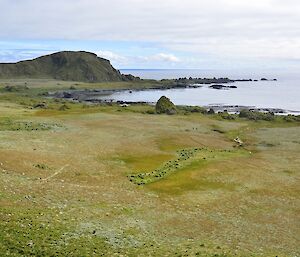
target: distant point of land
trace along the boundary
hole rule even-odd
[[[0,79],[14,79],[18,78],[39,79],[52,79],[70,81],[93,82],[110,82],[127,81],[138,80],[139,78],[129,75],[123,75],[110,64],[110,61],[102,58],[93,53],[82,51],[63,51],[39,57],[32,60],[21,61],[16,63],[0,63]]]

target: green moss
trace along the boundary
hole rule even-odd
[[[6,92],[20,92],[25,91],[29,89],[25,84],[25,86],[23,85],[18,85],[14,86],[12,85],[8,85],[6,86],[2,89],[1,90],[1,91]]]
[[[275,116],[274,113],[269,112],[265,113],[260,112],[256,111],[252,111],[245,109],[244,109],[240,111],[239,117],[244,118],[246,118],[250,120],[260,120],[271,121],[275,120]]]
[[[4,118],[0,119],[0,131],[44,131],[62,127],[58,124],[38,123],[26,121],[16,121],[12,119],[8,118]]]
[[[238,115],[234,114],[229,114],[229,113],[225,111],[217,114],[223,119],[230,120],[236,120],[238,117]]]
[[[261,120],[255,121],[238,117],[234,120],[225,120],[218,114],[205,116],[192,108],[178,109],[178,115],[170,117],[144,114],[153,110],[154,106],[142,105],[133,105],[123,108],[117,105],[86,105],[69,103],[63,100],[49,99],[40,94],[51,89],[43,84],[41,88],[34,88],[13,92],[2,91],[0,95],[3,116],[10,116],[1,120],[0,130],[10,131],[27,123],[23,115],[33,121],[26,129],[42,124],[63,123],[70,129],[63,133],[35,133],[1,132],[1,169],[7,171],[1,172],[0,213],[0,255],[15,256],[241,256],[288,256],[296,254],[297,248],[293,223],[286,224],[278,222],[283,214],[294,220],[295,210],[285,200],[297,198],[297,186],[294,182],[298,171],[297,154],[299,150],[299,124],[291,117],[277,117],[272,121]],[[152,171],[162,170],[167,162],[171,168],[162,177],[143,187],[132,185],[123,175],[131,169],[133,175],[152,173],[143,180],[153,177]],[[92,87],[145,87],[143,83],[119,83],[79,84],[77,88]],[[57,171],[66,161],[72,166],[55,179],[41,180],[36,178],[51,174],[50,169]],[[242,139],[251,155],[246,150],[238,148],[225,151],[221,147],[230,147],[237,136]],[[45,102],[49,109],[31,109],[34,104]],[[189,151],[198,145],[211,146],[189,155]],[[239,250],[227,241],[232,239],[241,242]],[[274,231],[282,231],[286,236],[277,242],[278,235]],[[58,110],[64,103],[71,107],[66,112]],[[60,82],[57,88],[70,87],[66,82]],[[260,225],[261,233],[257,233],[254,223]],[[185,159],[180,159],[183,147]],[[39,151],[31,151],[31,144]],[[183,116],[183,112],[192,113],[188,116]],[[256,239],[262,234],[263,240]]]
[[[184,149],[177,152],[177,158],[166,162],[160,167],[154,170],[150,171],[141,172],[128,175],[129,180],[133,183],[139,185],[143,185],[151,183],[157,181],[166,177],[170,175],[175,172],[181,171],[190,170],[195,167],[200,168],[205,165],[209,162],[238,156],[247,152],[243,150],[215,150],[211,149],[205,148],[200,148]]]
[[[184,114],[189,113],[198,113],[207,114],[207,112],[206,108],[198,106],[177,106],[177,110],[178,110],[184,113]]]
[[[289,122],[300,122],[300,115],[297,116],[293,115],[289,115],[291,114],[288,115],[283,117],[283,120]]]
[[[0,64],[1,72],[0,77],[5,79],[26,78],[50,78],[71,81],[98,82],[113,81],[127,81],[134,80],[136,77],[122,75],[120,72],[113,68],[108,60],[99,57],[95,54],[81,51],[65,51],[59,52],[50,55],[42,56],[36,59],[19,62],[18,63]]]
[[[76,233],[76,227],[71,223],[66,224],[63,218],[57,218],[57,212],[35,207],[34,210],[25,209],[20,206],[18,209],[17,214],[14,209],[1,209],[0,238],[0,248],[1,254],[8,256],[87,256],[96,255],[100,256],[103,252],[110,253],[113,251],[106,242],[104,238],[95,236],[89,236],[86,234],[80,234]],[[89,247],[82,247],[87,245]],[[16,213],[12,215],[11,213]]]
[[[161,114],[165,113],[166,114],[176,114],[177,112],[175,105],[170,101],[170,99],[164,96],[163,96],[157,101],[155,109],[156,109],[156,113]]]

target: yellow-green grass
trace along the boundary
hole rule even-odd
[[[152,80],[147,80],[127,82],[113,82],[91,83],[71,81],[63,81],[48,79],[0,79],[0,88],[4,88],[6,86],[26,86],[30,89],[35,89],[41,90],[47,88],[51,90],[68,89],[72,88],[75,89],[84,89],[88,88],[99,89],[136,89],[143,88],[158,87],[162,85],[167,82],[163,82]]]
[[[35,124],[58,124],[62,129],[36,130],[0,130],[0,251],[2,255],[15,256],[197,256],[299,256],[299,206],[300,128],[298,123],[270,122],[256,122],[240,119],[233,121],[221,120],[217,117],[198,114],[169,116],[143,114],[151,107],[139,105],[122,108],[116,105],[84,107],[80,104],[69,104],[70,109],[59,111],[60,102],[50,102],[51,109],[30,109],[26,106],[18,104],[11,96],[0,101],[0,119],[8,118],[15,122],[31,122]],[[209,149],[206,154],[216,156],[204,162],[201,151],[178,170],[157,181],[141,186],[131,183],[127,176],[133,172],[150,171],[177,157],[177,151],[201,147]],[[238,135],[244,142],[244,147],[238,148],[233,140]],[[36,95],[34,100],[45,101]],[[26,101],[26,96],[16,95]],[[232,152],[221,152],[226,149]]]
[[[199,173],[210,164],[229,158],[251,154],[252,153],[248,151],[243,149],[221,149],[223,150],[215,149],[210,149],[205,147],[203,148],[199,148],[183,149],[177,152],[176,158],[167,162],[153,170],[139,171],[139,173],[134,172],[128,176],[129,180],[134,183],[138,185],[143,185],[155,182],[164,179],[169,176],[173,175],[171,179],[176,179],[181,185],[186,184],[186,189],[193,189],[192,184],[198,184],[193,178],[187,175],[188,171],[195,170]],[[172,192],[164,184],[162,190],[169,193]],[[176,175],[181,174],[178,176]]]

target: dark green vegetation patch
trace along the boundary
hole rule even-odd
[[[164,113],[169,114],[176,114],[177,112],[176,107],[170,100],[170,99],[164,96],[163,96],[157,101],[155,109],[157,113],[160,114]]]
[[[58,124],[41,123],[37,123],[28,121],[15,121],[9,118],[3,118],[5,119],[0,119],[0,131],[43,131],[55,129],[63,127],[62,126]]]
[[[289,115],[286,116],[285,115],[283,119],[288,122],[300,122],[300,115],[297,115],[297,116],[289,114]]]
[[[114,69],[108,60],[98,57],[94,53],[79,51],[80,52],[65,51],[44,56],[31,60],[23,61],[15,63],[4,63],[0,64],[0,78],[2,79],[31,78],[64,80],[69,81],[97,82],[118,81],[131,81],[139,79],[131,75],[122,75],[118,70]]]
[[[240,111],[239,117],[244,118],[246,118],[250,120],[260,120],[271,121],[275,120],[275,116],[274,113],[269,112],[265,113],[263,112],[253,111],[245,109],[244,109]]]
[[[9,85],[5,86],[2,90],[4,92],[19,92],[24,91],[30,89],[26,86],[18,85],[16,86]]]
[[[139,185],[143,185],[151,183],[166,177],[170,175],[175,172],[182,170],[190,166],[197,166],[200,168],[202,167],[210,161],[215,161],[224,159],[232,157],[239,155],[243,155],[249,153],[242,149],[238,150],[234,150],[226,149],[219,150],[209,149],[204,147],[200,148],[184,149],[177,152],[178,158],[167,162],[161,167],[149,172],[141,172],[137,174],[132,174],[128,176],[129,180],[135,184]]]

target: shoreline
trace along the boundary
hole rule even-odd
[[[163,84],[158,84],[148,87],[123,88],[113,89],[105,88],[107,89],[81,89],[71,88],[67,90],[48,92],[45,96],[53,98],[63,99],[71,101],[88,103],[91,104],[110,104],[114,103],[122,105],[130,105],[143,104],[154,105],[156,102],[146,101],[134,101],[118,100],[111,98],[106,98],[113,95],[113,94],[127,91],[130,94],[134,92],[158,90],[182,89],[195,88],[199,88],[204,86],[208,86],[213,90],[234,90],[238,87],[234,86],[234,82],[246,82],[267,81],[277,81],[277,79],[269,79],[263,78],[259,80],[245,79],[236,79],[234,80],[226,78],[215,78],[211,79],[203,78],[181,78],[173,80],[159,80]],[[254,111],[269,113],[273,113],[277,115],[300,115],[300,110],[292,110],[275,107],[259,107],[252,105],[224,104],[215,104],[200,105],[177,105],[180,106],[197,106],[202,107],[208,110],[211,109],[216,113],[223,112],[227,112],[233,114],[238,114],[243,109]],[[165,84],[163,83],[173,81],[173,84],[169,83]]]
[[[154,87],[152,88],[128,89],[96,89],[74,90],[67,90],[51,92],[48,93],[47,97],[53,98],[64,99],[70,101],[83,103],[94,104],[118,104],[123,107],[130,105],[144,104],[151,105],[155,105],[155,102],[145,101],[128,101],[100,98],[103,97],[109,96],[115,93],[128,91],[130,93],[138,91],[159,90],[167,90],[173,88],[168,88],[162,87],[160,88]],[[300,115],[300,111],[297,111],[279,108],[271,107],[260,107],[245,105],[210,104],[208,105],[191,105],[202,107],[208,110],[211,109],[216,113],[225,112],[232,114],[238,114],[241,110],[246,109],[250,111],[255,111],[268,113],[273,113],[276,115]],[[191,88],[199,87],[200,86],[193,85]],[[176,105],[179,106],[191,106],[189,105]],[[190,88],[190,86],[186,86],[185,88]]]

